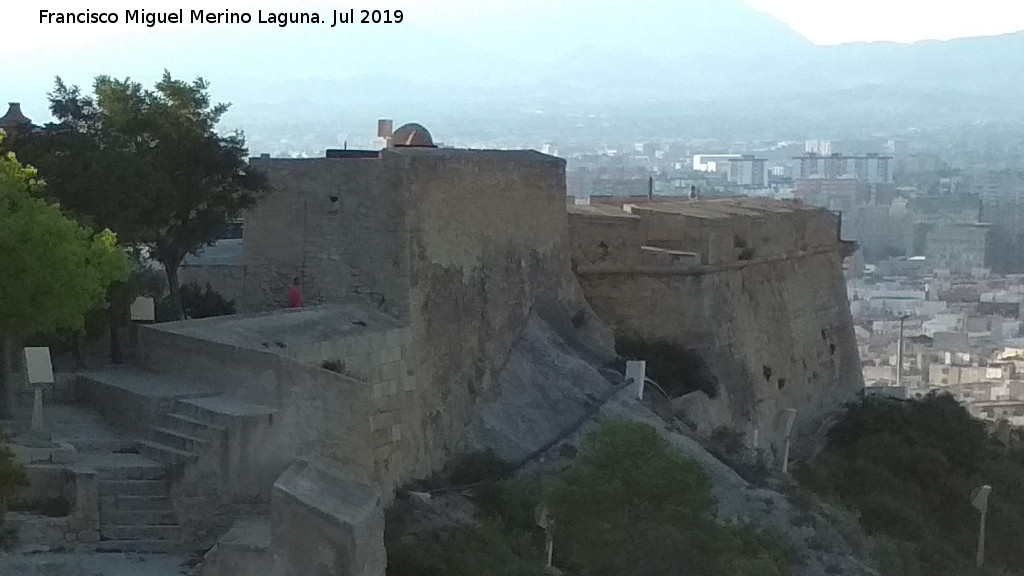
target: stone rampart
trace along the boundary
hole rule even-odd
[[[356,294],[372,298],[383,309],[403,314],[407,302],[408,282],[406,271],[408,257],[402,191],[393,184],[397,176],[384,158],[356,159],[255,159],[250,164],[268,175],[273,192],[246,216],[243,241],[246,272],[246,295],[241,302],[240,311],[261,311],[284,307],[288,290],[294,277],[302,277],[305,300],[311,304],[330,302]]]
[[[407,189],[410,232],[410,325],[417,354],[414,370],[421,385],[418,394],[419,429],[414,429],[397,453],[416,454],[420,460],[403,465],[417,476],[439,468],[471,415],[473,401],[492,390],[496,373],[504,364],[533,307],[541,300],[581,301],[568,263],[564,161],[530,151],[406,151],[401,154],[403,180]]]
[[[246,290],[243,309],[266,310],[280,307],[292,277],[301,276],[308,303],[330,303],[356,297],[399,321],[397,356],[367,366],[353,350],[368,346],[375,351],[380,347],[357,338],[338,350],[339,360],[370,385],[373,412],[374,458],[381,478],[400,481],[428,474],[442,465],[448,450],[469,418],[473,401],[492,386],[494,373],[503,364],[535,303],[542,298],[585,304],[569,268],[565,203],[565,161],[531,151],[498,151],[394,147],[374,157],[301,160],[253,159],[253,166],[268,173],[275,192],[245,219]],[[297,359],[308,361],[326,350],[322,348]],[[395,356],[396,352],[381,348],[381,354]]]
[[[716,407],[691,415],[705,431],[726,425],[746,434],[747,443],[779,451],[784,440],[782,415],[787,408],[798,409],[795,438],[805,438],[814,432],[824,416],[854,395],[863,385],[842,269],[845,246],[838,241],[835,215],[782,202],[748,201],[703,201],[674,206],[632,207],[632,215],[638,217],[642,243],[699,251],[699,265],[641,265],[635,260],[619,266],[597,266],[592,259],[594,241],[612,246],[621,239],[603,237],[622,229],[621,218],[593,224],[594,217],[570,213],[574,266],[585,293],[596,313],[613,327],[617,341],[667,346],[700,359],[690,377],[712,380]]]

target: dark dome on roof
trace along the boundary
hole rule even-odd
[[[435,147],[432,137],[428,130],[420,124],[414,123],[407,123],[395,130],[392,136],[392,145],[398,147]]]
[[[31,125],[31,120],[24,115],[21,110],[20,104],[16,102],[10,102],[8,112],[0,118],[0,128],[18,128]]]

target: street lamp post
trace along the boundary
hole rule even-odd
[[[985,532],[985,528],[988,503],[988,499],[992,488],[986,484],[974,490],[971,499],[972,504],[980,513],[980,519],[978,543],[976,561],[976,565],[978,568],[982,567],[984,558]]]
[[[902,386],[903,359],[904,337],[904,326],[905,320],[909,318],[910,314],[904,314],[900,316],[899,337],[897,349],[896,385],[897,389]]]

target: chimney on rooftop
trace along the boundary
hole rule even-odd
[[[393,120],[389,119],[378,119],[378,125],[377,136],[385,141],[385,147],[390,149],[393,135]]]

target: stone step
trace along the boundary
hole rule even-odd
[[[113,426],[128,432],[144,433],[157,421],[160,414],[169,411],[178,399],[217,395],[219,391],[202,384],[149,370],[133,364],[107,366],[100,370],[81,370],[76,385],[76,396],[99,412]]]
[[[151,436],[154,443],[172,448],[184,452],[195,455],[199,454],[206,449],[210,442],[203,438],[183,432],[161,427],[152,429]]]
[[[102,451],[113,452],[129,453],[138,451],[133,440],[111,439],[104,438],[100,439],[78,438],[68,440],[79,452],[98,452]]]
[[[165,496],[169,495],[169,487],[168,483],[162,480],[100,480],[98,483],[98,493],[101,495],[127,495]]]
[[[97,551],[102,552],[124,552],[147,553],[161,553],[165,554],[175,552],[178,547],[178,543],[170,540],[101,540],[97,546]]]
[[[108,510],[101,509],[99,516],[101,525],[140,525],[144,526],[167,525],[177,525],[177,520],[173,511],[167,510],[118,510],[114,509]]]
[[[173,412],[191,419],[207,423],[218,427],[231,428],[247,421],[257,420],[272,421],[278,410],[266,406],[253,404],[240,400],[224,396],[206,396],[208,397],[181,399],[177,400]]]
[[[99,507],[101,511],[109,510],[130,511],[172,511],[171,501],[169,496],[145,496],[120,495],[116,496],[99,496]]]
[[[191,463],[198,459],[196,454],[188,452],[160,443],[152,441],[142,440],[138,442],[140,454],[155,461],[167,464],[177,465]]]
[[[210,422],[176,413],[168,413],[163,415],[161,421],[162,427],[173,430],[186,433],[190,435],[208,440],[215,441],[222,438],[226,432],[226,428],[213,424]]]
[[[150,465],[141,465],[118,467],[97,470],[97,479],[102,480],[156,480],[164,478],[166,474],[165,468],[156,462]]]
[[[101,525],[100,530],[100,540],[124,541],[135,540],[147,541],[162,540],[177,540],[179,536],[180,530],[178,526],[174,525],[154,525],[150,526],[140,525]]]

